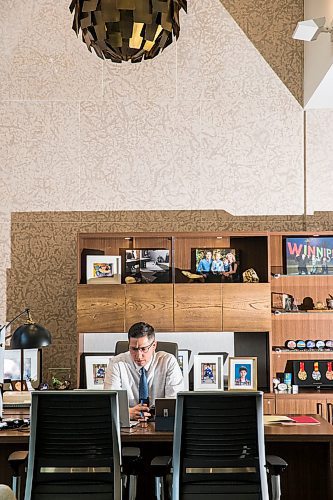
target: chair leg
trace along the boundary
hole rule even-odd
[[[136,500],[137,488],[137,476],[135,475],[130,475],[129,478],[129,500]]]
[[[18,500],[21,498],[21,477],[19,476],[13,476],[12,481],[12,488],[13,492]]]
[[[271,475],[272,496],[272,500],[280,500],[281,496],[281,490],[280,479],[280,475]]]
[[[155,479],[155,494],[156,500],[165,500],[165,494],[164,481],[164,477],[162,476],[156,476]]]

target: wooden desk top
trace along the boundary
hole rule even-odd
[[[270,442],[318,442],[333,441],[333,425],[329,423],[324,419],[318,415],[311,415],[315,418],[320,421],[320,425],[301,425],[285,426],[278,424],[269,425],[264,427],[265,437],[265,441]],[[121,439],[123,443],[156,442],[173,442],[173,432],[159,432],[155,431],[155,423],[148,423],[147,427],[142,427],[140,424],[134,428],[121,430]],[[17,443],[28,443],[29,439],[29,429],[25,429],[21,431],[15,430],[0,431],[0,444]]]

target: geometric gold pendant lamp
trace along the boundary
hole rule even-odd
[[[78,36],[82,30],[82,38],[91,52],[92,48],[100,58],[119,63],[123,61],[139,62],[143,59],[151,59],[173,42],[173,37],[178,38],[180,30],[179,13],[181,9],[187,10],[187,0],[72,0],[69,11],[74,12],[73,29]]]

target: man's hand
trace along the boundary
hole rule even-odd
[[[149,409],[147,404],[139,404],[131,408],[129,408],[129,412],[130,420],[134,420],[145,421],[152,415],[149,413]]]

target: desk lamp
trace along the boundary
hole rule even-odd
[[[25,309],[9,322],[0,328],[0,340],[1,338],[1,332],[9,327],[12,323],[26,313],[27,317],[26,322],[15,330],[13,334],[8,335],[4,340],[11,339],[10,344],[11,349],[21,349],[21,390],[23,390],[24,380],[24,349],[33,349],[45,347],[51,344],[52,341],[50,332],[42,326],[34,322],[31,318],[30,311],[29,309]],[[2,343],[0,343],[0,348],[2,347]]]

